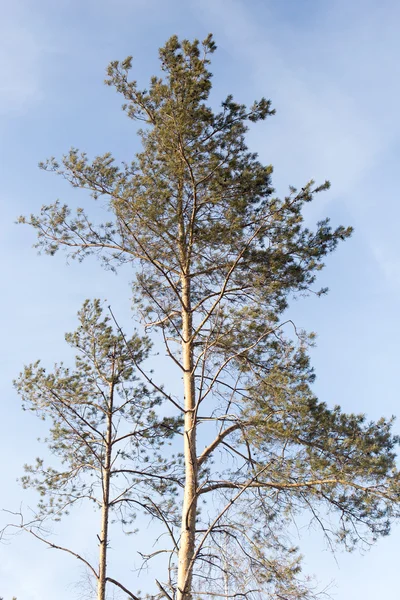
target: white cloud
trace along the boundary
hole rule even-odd
[[[398,257],[398,253],[394,251],[394,245],[387,241],[386,242],[382,236],[379,240],[375,240],[370,244],[370,248],[373,255],[379,266],[389,288],[399,291],[400,289],[400,263]]]
[[[242,2],[233,0],[229,4],[229,20],[226,13],[228,6],[224,1],[204,0],[196,3],[205,20],[215,23],[218,35],[222,34],[235,55],[234,60],[240,60],[245,65],[250,87],[270,96],[277,109],[276,122],[267,131],[268,139],[257,142],[262,153],[272,150],[271,155],[275,162],[283,162],[293,176],[303,178],[313,164],[313,173],[329,175],[341,190],[356,184],[366,169],[370,167],[378,153],[383,151],[392,138],[393,128],[386,127],[388,120],[387,111],[378,112],[366,94],[377,78],[381,86],[388,80],[383,73],[393,66],[387,64],[387,49],[392,47],[392,36],[388,35],[387,44],[381,44],[379,61],[373,47],[368,49],[364,43],[362,53],[359,47],[368,33],[368,27],[375,15],[360,13],[360,21],[355,27],[342,24],[342,32],[332,31],[333,19],[328,12],[313,29],[307,24],[277,22],[277,15],[272,15],[267,3],[262,18]],[[341,2],[336,1],[334,15],[337,20]],[[359,44],[354,38],[358,31],[360,37]],[[366,63],[371,68],[366,72]],[[386,85],[388,96],[390,91]]]
[[[256,127],[251,134],[251,148],[257,148],[263,160],[275,165],[274,181],[279,193],[286,191],[288,183],[299,187],[312,177],[319,182],[327,178],[332,182],[332,191],[322,196],[314,210],[326,212],[323,204],[339,198],[352,222],[361,227],[382,272],[389,279],[398,281],[398,274],[392,257],[397,255],[397,237],[388,232],[387,215],[398,216],[397,187],[394,174],[381,185],[386,191],[385,196],[375,183],[392,154],[400,135],[400,121],[398,117],[398,99],[400,95],[400,65],[398,58],[400,47],[397,26],[400,16],[400,4],[389,0],[379,3],[368,0],[349,3],[345,0],[335,0],[318,6],[299,17],[299,11],[282,10],[275,2],[267,2],[253,10],[251,5],[240,0],[194,0],[194,6],[204,22],[213,23],[217,44],[228,47],[243,85],[237,95],[243,97],[248,87],[255,96],[268,95],[277,109],[277,114],[265,127]]]
[[[31,33],[22,27],[15,27],[0,31],[0,69],[1,73],[0,88],[0,114],[19,112],[33,101],[38,99],[40,95],[39,78],[39,70],[38,66],[40,53],[37,43]]]
[[[28,3],[23,2],[6,4],[0,0],[1,19],[0,26],[0,117],[20,113],[28,108],[33,102],[37,102],[41,95],[40,85],[41,63],[45,50],[45,34],[37,24],[34,13]]]

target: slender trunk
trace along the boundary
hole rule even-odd
[[[191,591],[192,572],[193,568],[192,561],[195,548],[195,538],[197,503],[197,484],[198,472],[196,446],[195,384],[194,380],[193,367],[192,318],[190,296],[190,279],[183,274],[182,279],[182,297],[183,301],[182,320],[182,353],[184,372],[184,404],[185,408],[184,425],[184,446],[185,482],[183,502],[177,585],[177,600],[191,600],[192,596]]]
[[[227,552],[227,534],[225,534],[224,555],[224,565],[223,569],[224,577],[224,589],[225,599],[228,600],[229,596],[229,575],[228,571]]]
[[[112,421],[113,401],[114,383],[110,383],[109,408],[107,418],[107,430],[106,434],[104,464],[102,466],[102,484],[103,492],[102,499],[101,522],[101,531],[99,539],[99,574],[97,590],[97,600],[105,600],[106,595],[107,559],[108,535],[109,515],[110,480],[112,444]]]

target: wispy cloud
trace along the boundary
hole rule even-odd
[[[271,97],[278,114],[264,129],[258,127],[252,135],[252,147],[256,146],[263,160],[272,162],[275,167],[275,183],[280,193],[290,184],[299,186],[312,176],[319,181],[330,178],[334,189],[320,200],[325,203],[338,198],[357,226],[362,228],[384,276],[393,284],[394,267],[393,258],[397,253],[396,236],[388,236],[387,213],[391,213],[394,219],[400,218],[396,189],[389,190],[384,181],[378,192],[374,176],[390,158],[400,137],[400,121],[398,117],[398,99],[400,95],[400,69],[398,58],[400,48],[397,27],[400,17],[400,4],[389,0],[384,2],[335,0],[317,7],[311,2],[306,19],[300,23],[298,11],[281,10],[275,2],[257,3],[257,11],[243,1],[194,0],[194,6],[204,22],[212,23],[219,43],[226,46],[234,56],[233,61],[241,70],[242,89],[240,95],[246,92],[243,76],[250,91]],[[386,194],[382,196],[382,188],[386,187]],[[320,202],[316,210],[322,210]]]
[[[335,11],[319,11],[317,24],[313,19],[300,24],[286,20],[278,21],[280,15],[272,14],[273,3],[266,3],[261,14],[244,2],[233,0],[229,3],[229,19],[226,18],[227,3],[202,0],[195,3],[204,20],[215,24],[218,32],[235,55],[235,62],[239,60],[246,65],[246,72],[252,88],[270,96],[278,110],[277,125],[272,125],[272,136],[259,145],[266,154],[272,146],[275,159],[284,160],[294,176],[308,170],[308,165],[312,164],[317,172],[329,172],[339,186],[346,189],[357,182],[379,152],[383,151],[391,141],[396,130],[400,130],[400,122],[389,119],[388,111],[395,111],[395,104],[379,111],[375,101],[381,93],[390,97],[393,92],[400,91],[400,83],[393,79],[393,70],[397,63],[393,54],[394,31],[391,27],[383,36],[383,30],[390,18],[390,11],[382,22],[381,10],[359,11],[357,27],[354,31],[354,15],[349,28],[344,20],[350,16],[340,7],[345,4],[340,0],[329,4],[335,5]],[[381,42],[378,49],[374,41],[377,37]],[[341,14],[344,22],[338,23]],[[393,5],[393,12],[399,12]]]
[[[3,22],[0,28],[0,70],[1,74],[0,85],[0,115],[19,112],[29,106],[32,101],[37,101],[40,96],[40,47],[32,33],[24,27],[13,24],[8,25]]]

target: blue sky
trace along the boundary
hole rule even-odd
[[[231,92],[238,101],[250,102],[263,95],[271,99],[278,114],[249,133],[249,146],[275,167],[274,184],[284,194],[289,184],[300,187],[309,179],[331,179],[332,187],[308,213],[311,222],[329,214],[334,222],[354,225],[354,237],[329,258],[319,281],[332,289],[326,298],[299,300],[292,305],[292,314],[299,326],[318,332],[318,344],[312,355],[317,374],[316,389],[321,399],[342,405],[348,411],[364,411],[372,418],[398,413],[398,395],[400,263],[398,256],[398,225],[400,218],[397,175],[400,152],[400,121],[398,113],[400,90],[399,36],[400,4],[395,0],[207,0],[58,0],[16,0],[12,3],[0,0],[0,203],[2,210],[0,237],[2,263],[1,328],[3,336],[0,369],[3,433],[1,437],[2,475],[1,507],[15,508],[25,496],[16,480],[24,464],[41,452],[36,438],[44,433],[43,425],[22,412],[11,382],[25,363],[39,357],[49,362],[65,357],[64,332],[75,327],[75,315],[85,297],[107,298],[119,314],[129,319],[129,274],[126,270],[118,277],[104,271],[94,262],[67,265],[63,256],[39,257],[33,249],[33,231],[13,224],[18,215],[33,212],[58,198],[73,205],[84,198],[59,179],[38,170],[37,163],[50,155],[59,156],[73,145],[92,155],[110,150],[119,158],[129,159],[138,148],[133,125],[120,111],[120,98],[102,83],[108,61],[134,55],[134,76],[145,85],[157,66],[157,50],[171,34],[202,39],[212,30],[219,48],[213,62],[215,103]],[[339,554],[333,559],[317,532],[301,531],[307,572],[315,573],[322,585],[336,582],[330,593],[338,600],[358,597],[367,600],[398,595],[397,562],[400,528],[364,556]],[[19,600],[68,599],[80,596],[73,584],[81,576],[80,568],[64,557],[22,537],[8,546],[0,546],[0,594],[8,600],[14,593]],[[61,529],[57,539],[85,547],[88,543],[90,514],[85,522],[73,520]],[[130,549],[123,566],[129,568]]]

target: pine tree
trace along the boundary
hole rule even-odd
[[[27,523],[22,519],[16,527],[27,531],[50,547],[65,551],[83,562],[97,582],[97,600],[105,600],[107,581],[118,587],[135,599],[135,595],[108,574],[107,565],[111,514],[126,524],[132,517],[132,507],[140,507],[151,514],[155,508],[144,499],[150,495],[161,495],[173,485],[165,472],[165,462],[161,453],[161,447],[179,424],[174,419],[160,418],[155,415],[162,399],[149,391],[140,379],[138,368],[149,352],[149,342],[134,335],[129,340],[114,332],[108,317],[103,317],[100,301],[86,301],[78,314],[80,324],[75,333],[66,335],[66,341],[77,352],[75,368],[71,370],[62,363],[56,365],[49,374],[39,361],[26,367],[15,384],[23,400],[25,407],[51,423],[48,444],[52,454],[59,460],[56,468],[37,458],[35,465],[26,465],[22,483],[25,488],[34,487],[40,494],[41,499],[35,515]],[[54,543],[44,532],[45,525],[51,520],[57,521],[83,502],[90,502],[101,514],[98,536],[99,554],[98,565],[93,565],[80,553]]]
[[[62,246],[79,259],[97,252],[111,269],[129,261],[135,265],[133,285],[140,318],[148,329],[159,331],[171,363],[184,380],[179,402],[157,382],[157,387],[183,416],[184,475],[178,505],[181,515],[180,532],[174,519],[161,515],[171,539],[169,576],[157,584],[163,596],[177,600],[226,595],[227,580],[231,596],[305,598],[313,594],[301,580],[299,557],[289,538],[289,524],[294,514],[306,511],[322,528],[328,539],[351,547],[361,540],[388,534],[391,521],[398,515],[399,486],[395,460],[396,437],[391,434],[392,420],[369,423],[363,415],[346,414],[316,399],[311,388],[314,377],[307,353],[313,337],[299,330],[287,315],[291,297],[317,291],[314,283],[327,255],[351,235],[351,227],[332,228],[327,218],[311,229],[304,225],[304,207],[330,186],[328,182],[318,186],[311,180],[299,190],[291,188],[287,197],[277,199],[271,184],[272,167],[263,165],[245,144],[247,126],[263,121],[274,112],[269,101],[261,99],[248,108],[228,96],[216,113],[207,104],[211,88],[210,57],[216,47],[211,35],[202,44],[172,37],[160,51],[161,71],[144,91],[129,76],[132,58],[109,64],[107,83],[124,96],[124,109],[130,118],[141,123],[142,150],[132,162],[118,166],[109,153],[92,160],[74,148],[59,162],[53,159],[42,165],[107,203],[111,217],[100,227],[95,226],[83,208],[73,215],[68,206],[57,203],[43,207],[40,215],[24,219],[38,231],[38,246],[53,255]]]

